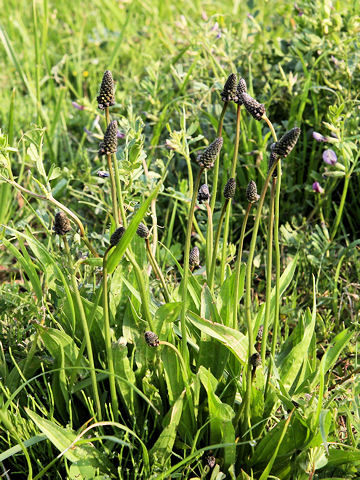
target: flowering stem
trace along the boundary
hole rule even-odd
[[[111,187],[112,207],[114,220],[116,227],[117,228],[120,224],[119,212],[118,208],[116,191],[116,187],[114,173],[112,165],[112,162],[111,155],[106,155],[107,159],[108,168],[110,176],[111,183]]]
[[[224,203],[221,212],[215,237],[214,246],[212,257],[211,267],[210,271],[210,275],[208,280],[209,288],[212,289],[214,280],[216,262],[217,258],[217,253],[220,236],[223,222],[227,208],[230,199],[227,198]]]
[[[213,222],[212,211],[209,202],[206,202],[207,213],[208,217],[207,227],[206,246],[206,271],[210,278],[210,268],[212,260],[213,246]]]
[[[247,264],[246,267],[246,278],[245,283],[246,287],[245,304],[245,319],[248,336],[248,358],[246,384],[245,403],[244,409],[245,414],[243,427],[246,429],[251,427],[250,409],[251,401],[251,389],[252,387],[250,357],[254,349],[253,330],[251,315],[251,285],[253,261],[255,250],[257,235],[260,223],[261,213],[270,179],[278,163],[278,158],[273,164],[267,175],[260,197],[255,219]]]
[[[73,267],[73,263],[70,250],[69,245],[67,241],[66,235],[64,235],[63,240],[68,259],[69,268],[71,280],[72,285],[76,303],[78,308],[80,318],[82,325],[87,347],[88,357],[90,368],[90,375],[94,397],[95,402],[95,406],[98,418],[101,422],[102,417],[100,400],[98,391],[97,384],[94,361],[91,340],[88,326],[83,304],[81,298],[77,282],[75,275],[75,271]]]
[[[110,392],[112,405],[112,409],[115,421],[118,421],[118,403],[116,389],[114,366],[112,350],[111,343],[111,335],[109,315],[108,285],[107,262],[109,252],[113,246],[110,246],[105,252],[103,259],[103,311],[104,321],[105,343],[107,357],[108,363],[109,374]]]
[[[344,184],[342,194],[338,211],[336,217],[333,229],[330,237],[330,241],[333,241],[337,232],[342,216],[346,198],[347,193],[350,179],[350,175],[348,174],[347,174],[344,179]]]
[[[7,182],[22,192],[34,197],[35,198],[48,201],[56,206],[63,211],[78,225],[80,232],[80,236],[91,252],[95,257],[99,257],[99,255],[94,248],[86,236],[84,227],[81,221],[77,216],[77,215],[70,210],[64,205],[55,199],[51,194],[46,195],[41,195],[31,191],[25,188],[13,180],[5,179]]]
[[[235,270],[235,287],[234,302],[233,315],[234,313],[233,320],[233,328],[236,329],[237,327],[237,314],[239,299],[239,292],[240,276],[241,262],[243,247],[244,238],[248,219],[252,205],[253,204],[249,202],[242,225],[236,261]]]
[[[166,302],[169,303],[170,301],[170,297],[169,293],[167,289],[165,280],[160,268],[152,252],[150,243],[148,238],[145,239],[147,251],[149,258],[151,264],[153,268],[155,273],[158,277],[159,278],[162,285],[163,290],[163,294]]]
[[[263,328],[263,333],[261,347],[261,356],[262,364],[265,365],[265,359],[267,343],[267,339],[269,330],[270,316],[271,296],[272,274],[273,233],[274,223],[274,206],[275,198],[276,178],[273,178],[272,182],[270,202],[269,220],[268,227],[267,246],[266,269],[266,297],[265,314]]]
[[[186,234],[184,258],[183,276],[182,287],[182,307],[180,320],[182,340],[182,355],[185,360],[187,365],[189,365],[189,354],[187,344],[186,321],[187,299],[187,291],[189,275],[189,259],[191,240],[191,236],[193,221],[193,217],[195,208],[196,198],[200,183],[200,179],[203,172],[205,168],[200,168],[200,169],[196,177],[195,181],[190,209],[188,219]]]
[[[213,184],[212,193],[211,204],[210,202],[212,213],[214,210],[216,200],[217,190],[218,180],[219,170],[220,158],[220,154],[219,152],[215,161],[213,175]],[[224,102],[223,108],[221,113],[220,115],[217,132],[217,138],[222,136],[223,122],[226,110],[229,103],[230,102]]]
[[[223,240],[222,254],[220,272],[220,284],[222,285],[225,275],[226,260],[228,243],[229,225],[230,221],[231,207],[232,202],[229,200],[227,207],[225,220]],[[236,167],[238,156],[239,142],[240,130],[240,126],[241,114],[240,116],[241,109],[241,105],[237,104],[237,110],[236,129],[234,151],[232,165],[231,169],[230,178],[236,178]]]

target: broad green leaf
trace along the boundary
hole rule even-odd
[[[162,181],[159,184],[147,198],[143,203],[139,209],[134,216],[132,220],[118,244],[111,254],[108,260],[108,273],[111,274],[119,263],[122,258],[132,239],[136,233],[139,224],[142,220],[145,215],[147,210],[149,207],[151,202],[158,194],[162,184]]]
[[[353,466],[360,464],[360,449],[352,450],[347,448],[343,450],[338,449],[330,448],[328,458],[328,467],[334,467],[346,464],[349,464]]]
[[[242,364],[246,365],[247,351],[247,343],[248,345],[247,337],[238,331],[224,325],[209,321],[190,311],[188,311],[187,315],[192,324],[200,330],[223,344],[235,355]]]
[[[181,417],[183,409],[184,397],[184,392],[176,401],[171,409],[167,424],[152,448],[150,453],[154,460],[161,465],[165,465],[169,460],[171,455],[177,432],[177,428],[179,424]]]
[[[55,424],[55,423],[41,417],[37,414],[25,406],[25,411],[30,418],[39,429],[48,439],[69,461],[74,462],[84,459],[88,460],[91,465],[100,467],[103,463],[103,459],[102,459],[99,451],[93,447],[87,445],[81,446],[77,446],[76,443],[77,433],[70,429],[66,429]]]

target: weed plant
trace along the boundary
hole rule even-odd
[[[270,3],[233,23],[223,16],[210,18],[194,4],[194,21],[177,14],[176,7],[144,5],[153,15],[141,33],[132,31],[126,47],[122,42],[126,31],[143,17],[136,1],[123,11],[121,34],[113,41],[112,55],[100,57],[108,67],[101,81],[99,64],[79,80],[72,72],[75,54],[53,67],[46,51],[48,6],[33,4],[32,17],[34,32],[34,80],[14,43],[14,28],[26,32],[26,26],[12,22],[1,30],[1,40],[29,99],[21,105],[22,112],[35,107],[34,127],[25,132],[17,111],[17,91],[1,106],[7,127],[1,134],[1,234],[3,265],[0,311],[0,459],[4,478],[135,479],[277,479],[359,478],[359,369],[357,356],[358,300],[358,160],[358,108],[354,86],[358,77],[354,39],[359,27],[355,6],[346,10],[326,2],[303,2],[281,12],[296,33],[292,39],[272,12]],[[145,58],[155,57],[162,47],[148,34],[155,25],[167,41],[168,54],[162,62],[148,61],[145,78],[138,82],[144,59],[140,59],[125,83],[116,69],[120,47],[128,60],[139,42]],[[87,43],[90,55],[101,47],[102,32],[94,27]],[[268,45],[262,35],[271,17],[275,19]],[[65,3],[62,13],[65,20],[77,6]],[[178,33],[170,33],[174,15]],[[83,65],[80,52],[76,69]],[[116,21],[119,13],[110,3]],[[327,72],[332,61],[334,76]],[[83,135],[77,128],[86,125]]]

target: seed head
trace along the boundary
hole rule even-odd
[[[240,98],[242,102],[249,114],[251,114],[256,120],[260,121],[266,110],[264,105],[259,103],[259,102],[246,93],[242,93],[240,97]]]
[[[223,137],[219,137],[213,141],[203,152],[199,154],[197,158],[197,162],[199,163],[200,167],[209,169],[209,168],[213,167],[214,163],[216,159],[219,154],[223,144]]]
[[[108,69],[104,74],[102,80],[98,97],[97,96],[98,108],[100,109],[104,109],[111,106],[115,105],[114,93],[115,93],[114,81],[111,73]]]
[[[254,203],[258,201],[260,197],[257,193],[257,188],[256,183],[252,180],[251,180],[248,185],[246,191],[246,193],[247,199],[249,203]]]
[[[119,242],[125,232],[125,228],[122,226],[115,230],[115,231],[110,238],[110,246],[116,246]]]
[[[189,265],[191,266],[198,267],[200,264],[200,254],[199,249],[196,245],[190,252],[189,257]]]
[[[141,222],[138,227],[136,231],[136,232],[138,236],[145,239],[149,237],[150,233],[149,230],[145,224]]]
[[[230,178],[226,184],[224,188],[224,197],[227,199],[231,199],[235,196],[236,186],[236,182],[234,178]]]
[[[272,147],[271,146],[271,151],[269,159],[268,168],[268,172],[269,172],[273,165],[276,160],[277,162],[278,156],[274,151],[273,149],[275,145],[274,143]],[[276,167],[273,173],[273,177],[276,178],[277,176],[277,167]]]
[[[259,328],[256,338],[257,341],[261,341],[262,340],[264,327],[262,324]]]
[[[214,468],[214,467],[216,463],[216,458],[213,456],[208,456],[206,460],[207,460],[207,463],[210,468],[210,469]]]
[[[159,345],[159,339],[157,334],[151,331],[146,331],[144,335],[145,336],[145,340],[148,346],[153,347],[158,347]]]
[[[284,134],[277,143],[274,144],[273,150],[276,154],[284,158],[288,156],[296,144],[298,140],[301,131],[299,127],[295,127]]]
[[[63,236],[67,234],[71,229],[70,221],[69,220],[64,212],[61,211],[56,213],[54,221],[54,225],[53,229],[55,233],[55,234]]]
[[[226,81],[222,92],[221,93],[221,97],[224,102],[236,101],[237,99],[237,75],[233,73],[231,73]]]
[[[247,93],[247,88],[246,83],[244,78],[241,78],[237,86],[237,99],[236,104],[237,102],[240,106],[241,105],[243,104],[243,100],[241,98],[244,93]]]
[[[253,354],[252,354],[250,358],[250,364],[255,368],[261,365],[261,357],[259,353],[258,352]]]
[[[204,202],[208,202],[210,199],[210,195],[209,188],[207,184],[203,184],[199,189],[197,198],[199,203],[200,204]]]
[[[117,133],[118,128],[117,121],[113,120],[108,126],[104,136],[104,140],[99,145],[99,155],[109,155],[113,153],[116,153],[118,144],[118,140]]]

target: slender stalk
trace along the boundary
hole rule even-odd
[[[89,249],[94,256],[99,257],[99,255],[94,248],[86,236],[84,227],[80,219],[70,210],[64,205],[58,201],[49,194],[47,195],[41,195],[31,191],[23,187],[15,181],[7,179],[3,177],[5,181],[6,181],[13,186],[22,192],[34,197],[35,198],[44,200],[48,201],[63,211],[78,225],[82,239]]]
[[[255,250],[257,235],[260,223],[261,213],[270,179],[274,171],[278,164],[279,159],[277,159],[268,173],[260,196],[258,207],[255,218],[247,265],[246,266],[246,278],[245,283],[246,287],[245,304],[245,319],[248,336],[248,363],[249,361],[254,348],[253,328],[251,316],[251,285],[253,261]],[[247,366],[246,385],[246,390],[244,408],[245,414],[243,426],[246,429],[251,427],[250,409],[251,399],[251,389],[252,385],[251,378],[251,369],[250,362]]]
[[[86,317],[83,305],[79,291],[74,271],[72,258],[68,242],[66,237],[64,234],[63,240],[68,259],[70,275],[76,303],[78,308],[80,318],[82,325],[85,338],[86,342],[88,357],[90,368],[90,375],[94,397],[96,411],[98,416],[98,420],[101,421],[102,417],[100,400],[97,385],[96,375],[94,361],[92,347],[90,335]]]
[[[224,280],[225,276],[226,259],[227,255],[228,244],[229,226],[230,221],[231,209],[232,202],[229,202],[227,208],[225,220],[223,240],[222,254],[220,272],[220,284],[222,284]],[[241,109],[241,105],[237,104],[237,108],[236,129],[234,150],[230,178],[236,178],[236,166],[238,157],[239,141],[240,133]]]
[[[243,247],[244,238],[248,219],[252,205],[252,203],[249,203],[246,210],[244,219],[242,225],[239,243],[237,256],[235,268],[235,293],[234,297],[233,318],[233,328],[236,329],[237,327],[237,315],[239,300],[239,292],[240,276],[241,262]]]
[[[111,186],[112,207],[114,220],[115,221],[116,229],[120,224],[119,210],[118,207],[117,196],[115,178],[112,164],[112,160],[111,155],[106,155],[109,173],[110,174]]]
[[[152,252],[151,246],[148,238],[145,239],[147,251],[150,261],[155,272],[159,278],[162,285],[164,298],[167,303],[170,302],[170,295],[166,286],[166,283],[164,277],[156,260]]]
[[[108,286],[107,261],[109,252],[113,246],[111,245],[105,252],[103,259],[103,313],[104,321],[105,343],[106,352],[108,364],[109,374],[110,393],[113,413],[115,421],[118,422],[118,404],[116,388],[114,365],[112,349],[111,344],[111,335],[109,313]]]
[[[263,332],[261,346],[261,356],[262,364],[265,365],[265,360],[267,343],[267,339],[269,330],[270,316],[271,297],[272,275],[272,261],[273,239],[274,217],[274,204],[275,200],[276,178],[273,178],[272,182],[270,203],[269,222],[268,227],[267,246],[266,269],[266,297],[265,314],[263,328]]]
[[[131,263],[133,267],[137,282],[141,299],[141,304],[143,312],[145,319],[148,324],[150,330],[152,331],[154,330],[151,313],[149,307],[149,301],[147,291],[145,287],[144,279],[143,277],[143,273],[140,268],[130,249],[128,249],[126,253],[127,258]]]
[[[279,216],[280,198],[281,176],[282,176],[281,161],[278,162],[277,171],[276,196],[275,201],[275,215],[274,236],[275,258],[275,273],[276,277],[275,284],[275,310],[273,326],[273,333],[272,340],[271,351],[273,358],[274,358],[277,341],[277,337],[279,326],[280,304],[280,287],[281,265],[280,251],[279,236]],[[269,375],[271,372],[271,365],[269,368]]]
[[[208,280],[209,288],[212,289],[214,280],[215,270],[217,255],[218,246],[223,222],[227,209],[228,204],[230,199],[227,198],[224,203],[221,212],[215,237],[214,246],[212,257],[211,267],[210,271],[210,275]]]
[[[347,174],[344,179],[344,184],[341,198],[339,207],[334,224],[333,230],[332,230],[330,238],[330,241],[333,241],[337,232],[342,216],[346,198],[350,179],[350,175],[348,174]]]
[[[210,202],[212,213],[214,210],[216,200],[217,190],[218,181],[219,169],[220,159],[220,155],[218,155],[215,162],[214,166],[213,175],[213,182],[212,193],[211,204]],[[224,119],[227,107],[228,107],[229,102],[224,102],[223,108],[221,113],[220,115],[217,132],[217,137],[218,137],[222,136],[223,124]]]
[[[208,218],[207,225],[206,246],[206,268],[207,276],[210,276],[210,271],[212,259],[213,247],[213,220],[212,211],[209,203],[207,202],[204,204],[206,205]]]
[[[200,183],[200,179],[204,169],[200,168],[195,180],[191,204],[188,218],[184,251],[184,265],[183,270],[182,293],[182,307],[180,320],[182,340],[182,355],[188,366],[189,366],[189,354],[187,344],[186,321],[187,298],[187,294],[189,274],[189,259],[191,240],[191,236],[193,221],[193,217],[195,208],[196,198]]]

